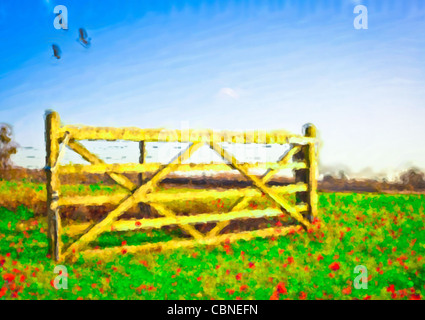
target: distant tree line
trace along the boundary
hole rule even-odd
[[[399,181],[393,182],[388,182],[385,178],[382,182],[375,179],[351,179],[342,171],[339,172],[337,176],[329,174],[325,175],[322,181],[319,181],[319,189],[326,191],[355,191],[372,192],[395,191],[425,191],[425,174],[416,168],[411,168],[400,175]]]
[[[409,188],[414,190],[421,189],[425,189],[425,174],[418,169],[414,168],[410,169],[401,175],[400,179],[402,184]]]

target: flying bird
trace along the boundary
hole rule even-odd
[[[80,28],[79,31],[79,37],[78,41],[85,47],[88,48],[90,45],[91,38],[88,38],[88,36],[86,30],[84,28]]]
[[[52,46],[53,52],[53,56],[58,59],[62,58],[61,57],[61,51],[58,45],[54,44]]]

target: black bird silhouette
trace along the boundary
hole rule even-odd
[[[88,38],[88,36],[86,30],[84,28],[80,28],[79,31],[79,37],[78,41],[85,47],[88,48],[90,45],[91,38]]]
[[[58,45],[54,44],[52,45],[53,53],[54,57],[58,59],[62,58],[61,57],[61,51]]]

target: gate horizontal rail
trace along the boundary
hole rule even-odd
[[[292,134],[286,131],[278,130],[269,132],[256,130],[243,132],[229,131],[197,130],[142,129],[136,128],[90,127],[92,126],[62,126],[58,132],[59,136],[64,136],[67,132],[74,140],[99,140],[114,141],[118,140],[140,142],[140,141],[151,142],[195,142],[240,143],[244,144],[248,143],[263,144],[283,144],[292,143],[305,144],[317,141],[313,138]]]
[[[255,197],[255,196],[259,197],[263,194],[256,189],[248,188],[242,189],[232,189],[221,191],[209,190],[190,192],[186,191],[178,193],[179,194],[161,192],[151,193],[145,196],[142,202],[149,203],[156,203],[183,202],[196,200],[225,198],[230,200],[236,198],[244,196]],[[117,204],[127,197],[129,193],[117,193],[112,195],[90,196],[73,196],[61,197],[58,201],[58,206],[72,206],[76,205],[95,206],[100,206],[106,204]],[[304,192],[308,190],[308,185],[300,183],[294,185],[282,186],[273,186],[272,189],[281,194],[290,194],[300,192]]]
[[[156,163],[140,164],[126,163],[124,164],[107,164],[85,165],[68,165],[59,167],[58,170],[60,174],[84,173],[89,173],[93,174],[100,173],[138,173],[155,172],[164,167],[164,164]],[[232,168],[227,164],[218,164],[179,164],[171,165],[170,167],[181,172],[198,171],[238,171]],[[241,166],[247,169],[258,169],[265,170],[263,169],[283,170],[288,169],[293,170],[306,169],[307,167],[305,162],[290,163],[282,165],[277,163],[242,163]]]
[[[125,253],[134,254],[158,250],[171,250],[179,248],[192,248],[201,245],[216,245],[225,242],[232,242],[240,240],[248,241],[257,238],[265,238],[275,236],[283,236],[293,232],[297,232],[303,227],[297,226],[291,226],[289,227],[280,227],[263,229],[259,230],[242,232],[230,234],[225,234],[213,237],[205,238],[198,240],[173,240],[164,242],[150,243],[138,246],[126,246],[100,249],[87,250],[82,253],[85,257],[107,257],[113,255]]]

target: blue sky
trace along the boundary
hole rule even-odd
[[[181,128],[183,122],[193,128],[236,129],[286,129],[299,133],[304,123],[312,122],[318,127],[323,143],[319,154],[323,170],[339,167],[358,175],[391,174],[412,165],[425,169],[425,2],[420,0],[354,1],[319,0],[253,1],[56,1],[52,0],[14,1],[1,0],[0,6],[0,121],[14,125],[16,141],[23,147],[34,147],[41,151],[32,162],[43,167],[44,133],[43,113],[47,109],[57,110],[66,124]],[[68,7],[69,30],[55,30],[53,8],[60,4]],[[352,10],[359,3],[368,7],[368,30],[356,30],[353,25],[355,15]],[[88,50],[77,42],[78,27],[84,27],[93,41]],[[51,43],[57,43],[62,51],[62,60],[52,58]],[[23,150],[14,158],[18,164],[27,165],[29,161]]]

